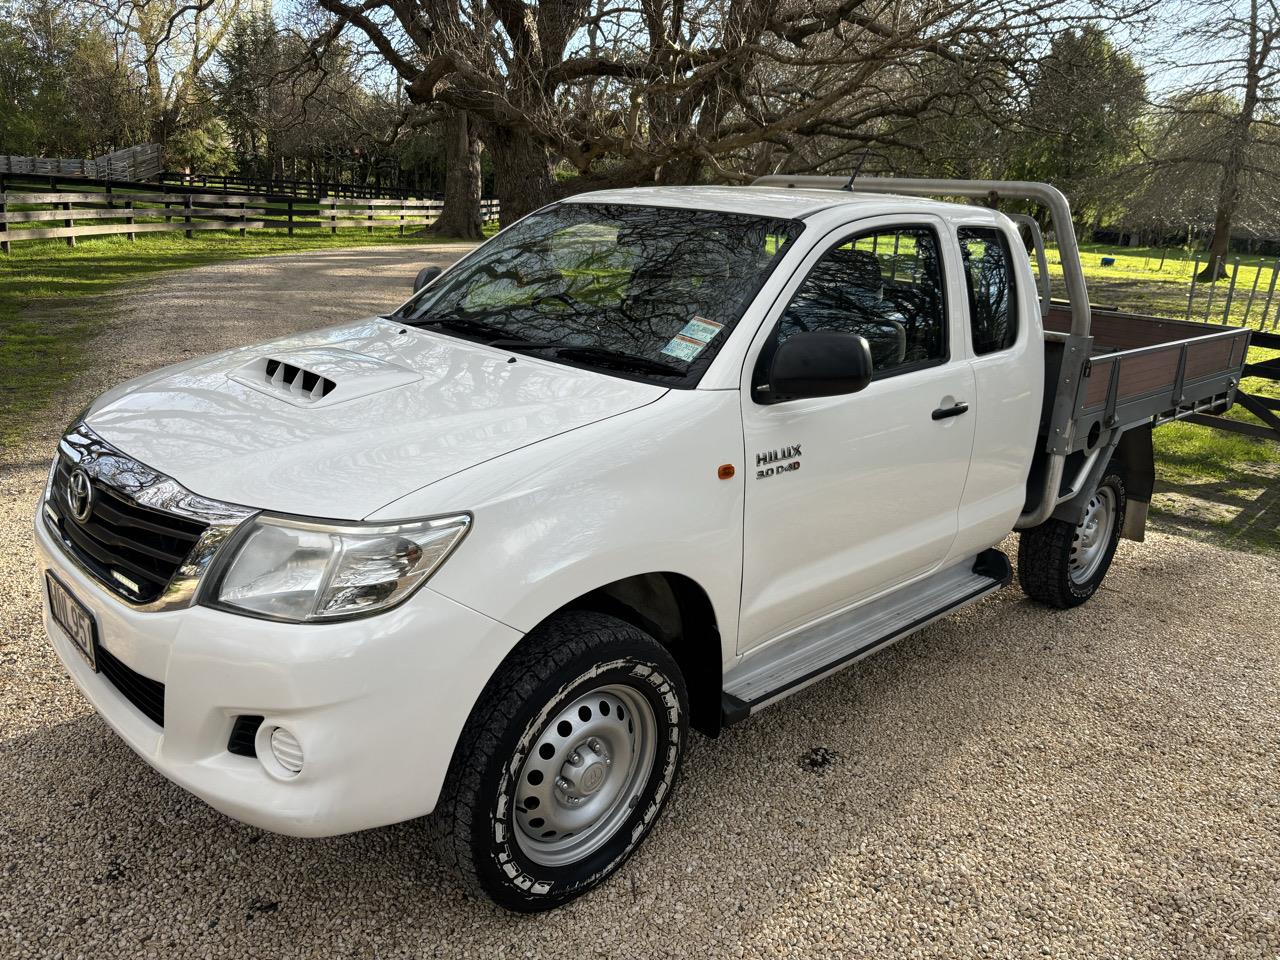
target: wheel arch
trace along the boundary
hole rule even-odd
[[[546,612],[493,666],[484,684],[477,692],[469,713],[473,713],[506,663],[522,654],[527,638],[536,633],[543,624],[567,612],[588,611],[610,615],[650,634],[668,650],[684,677],[690,705],[690,726],[711,738],[719,735],[722,725],[722,640],[715,608],[705,587],[687,575],[664,570],[630,575],[590,589]]]
[[[697,581],[686,575],[665,570],[631,575],[596,587],[569,600],[548,612],[527,633],[532,634],[544,623],[561,614],[578,610],[597,612],[613,616],[648,633],[668,649],[683,674],[690,699],[690,725],[707,736],[716,737],[721,730],[722,654],[721,634],[714,606],[707,592]],[[502,661],[516,654],[521,645],[517,643]]]
[[[712,602],[705,589],[689,576],[671,572],[651,572],[626,577],[593,589],[558,608],[552,615],[575,609],[590,610],[615,616],[652,635],[669,650],[683,674],[689,694],[692,727],[709,736],[717,736],[721,726],[722,655],[721,636]]]
[[[1117,472],[1124,485],[1127,505],[1125,521],[1120,534],[1123,538],[1138,541],[1144,540],[1147,513],[1153,491],[1155,473],[1151,423],[1145,423],[1110,438],[1106,448],[1096,451],[1100,455],[1081,482],[1077,493],[1070,499],[1058,505],[1051,515],[1053,519],[1067,522],[1074,525],[1080,522],[1087,504],[1099,484],[1109,471]],[[1078,474],[1087,464],[1088,454],[1082,451],[1071,455],[1068,461],[1067,476]]]

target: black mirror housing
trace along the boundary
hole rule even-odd
[[[767,391],[761,391],[759,399],[769,402],[850,394],[863,390],[873,379],[873,362],[869,345],[865,338],[856,334],[833,331],[811,331],[792,334],[777,347],[769,368]]]
[[[416,294],[444,272],[440,266],[428,266],[421,269],[416,276],[413,285],[413,292]]]

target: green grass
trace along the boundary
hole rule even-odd
[[[1180,319],[1187,318],[1188,293],[1195,263],[1194,257],[1179,249],[1168,249],[1162,265],[1159,248],[1123,247],[1098,244],[1081,244],[1080,254],[1090,291],[1090,299],[1095,303]],[[1248,326],[1259,327],[1276,257],[1241,256],[1229,318],[1231,323],[1244,325],[1247,313]],[[1204,320],[1212,289],[1213,293],[1211,322],[1223,322],[1229,277],[1214,284],[1198,283],[1190,320]],[[1266,330],[1275,326],[1280,305],[1280,284],[1267,312]],[[1062,276],[1057,249],[1047,250],[1051,275],[1057,282]],[[1115,259],[1114,265],[1102,266],[1103,257]],[[1055,287],[1055,295],[1063,294],[1060,285]]]
[[[8,445],[20,437],[32,411],[37,410],[83,367],[85,342],[98,330],[106,306],[101,298],[117,293],[126,285],[162,272],[243,258],[320,249],[345,248],[375,244],[432,242],[421,238],[400,237],[394,227],[367,232],[347,229],[336,234],[317,231],[288,237],[282,233],[250,232],[244,238],[233,232],[197,232],[190,241],[180,233],[142,234],[133,243],[121,236],[80,240],[74,249],[59,240],[15,243],[9,255],[0,254],[0,443]]]

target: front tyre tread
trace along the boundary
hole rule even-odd
[[[688,699],[678,667],[667,650],[647,633],[615,617],[588,611],[574,611],[554,616],[529,634],[498,668],[478,700],[458,742],[437,807],[428,823],[435,849],[473,893],[485,895],[508,909],[529,913],[551,909],[586,892],[609,876],[638,846],[671,794],[687,736]],[[661,678],[670,692],[666,723],[660,718],[659,750],[643,803],[637,804],[638,817],[627,822],[600,851],[585,858],[587,865],[621,843],[602,867],[575,876],[573,868],[530,868],[509,850],[495,848],[494,831],[504,767],[510,767],[517,744],[530,738],[529,724],[559,699],[575,695],[573,684],[586,669],[622,658],[651,666],[656,679]],[[539,873],[556,879],[549,887],[529,880]],[[674,741],[674,751],[663,744],[661,730]],[[507,817],[507,831],[516,829],[513,818]]]

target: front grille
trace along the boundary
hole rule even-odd
[[[98,643],[95,649],[95,659],[100,673],[114,685],[124,697],[157,726],[164,727],[164,715],[165,685],[142,675],[131,669]]]
[[[118,595],[133,603],[150,603],[162,594],[206,528],[202,522],[141,505],[121,491],[95,477],[90,480],[93,492],[91,513],[82,523],[73,517],[67,490],[74,465],[66,455],[60,452],[50,495],[58,519],[50,518],[65,545],[87,569]]]

